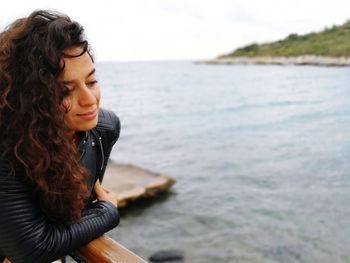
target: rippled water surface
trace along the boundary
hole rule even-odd
[[[130,163],[171,176],[178,181],[171,192],[158,200],[124,211],[120,226],[110,233],[114,238],[146,259],[154,252],[161,249],[182,249],[187,263],[213,262],[350,262],[350,176],[350,68],[336,68],[301,66],[229,66],[197,65],[190,62],[145,62],[141,63],[99,63],[97,67],[103,95],[102,106],[113,109],[122,120],[122,134],[111,156],[115,162]]]

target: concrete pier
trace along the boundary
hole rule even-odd
[[[142,198],[149,198],[154,197],[160,193],[168,190],[175,182],[175,180],[165,175],[147,170],[133,165],[125,164],[117,164],[111,161],[109,161],[103,181],[101,185],[105,187],[116,193],[118,198],[118,207],[122,207],[126,206],[130,202]]]

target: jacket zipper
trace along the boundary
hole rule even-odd
[[[102,162],[100,172],[103,170],[104,164],[104,151],[102,143],[102,138],[101,137],[97,138],[99,139],[100,149],[101,147]]]

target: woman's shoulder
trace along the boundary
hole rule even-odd
[[[20,165],[15,165],[7,161],[0,159],[0,178],[15,178],[19,176],[19,175],[23,175],[22,173],[25,171],[24,168],[19,166]]]
[[[95,129],[103,136],[107,136],[112,138],[111,139],[116,141],[119,138],[120,132],[121,127],[120,120],[116,114],[113,111],[104,109],[100,109],[99,112],[98,121],[97,125]]]
[[[13,167],[6,165],[0,161],[0,192],[4,189],[8,190],[11,189],[13,190],[16,189],[30,190],[32,185],[30,183],[25,175],[25,171],[24,168],[18,167]]]
[[[99,128],[106,129],[114,129],[119,126],[120,126],[120,121],[118,117],[113,111],[104,109],[101,108],[99,111],[97,127]]]

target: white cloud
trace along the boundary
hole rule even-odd
[[[211,0],[127,0],[109,0],[90,2],[81,0],[71,1],[64,0],[58,1],[49,1],[39,0],[25,1],[13,0],[5,4],[7,8],[0,8],[0,24],[1,28],[16,18],[28,14],[35,9],[44,8],[54,9],[66,13],[72,18],[84,25],[89,39],[95,51],[98,60],[140,60],[163,59],[196,59],[212,57],[230,51],[239,46],[254,42],[262,42],[276,40],[284,37],[291,33],[304,33],[321,30],[326,26],[343,23],[349,18],[350,2],[345,0],[322,1],[310,0]]]

